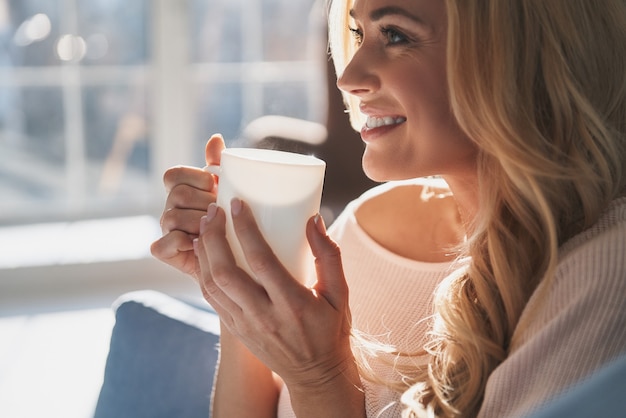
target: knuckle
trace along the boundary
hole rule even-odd
[[[342,256],[340,247],[335,243],[333,241],[332,245],[329,245],[325,250],[323,255],[326,261],[327,262],[334,263],[341,263],[341,260]]]
[[[168,210],[162,215],[161,224],[161,229],[165,232],[181,231],[193,235],[199,235],[201,219],[204,213],[200,211],[191,209],[172,208]]]
[[[329,253],[337,257],[341,257],[341,249],[339,245],[336,242],[332,241],[329,244],[328,249]]]
[[[171,203],[175,207],[187,207],[193,201],[193,196],[192,189],[188,186],[184,184],[180,184],[173,187],[170,192],[169,199]]]
[[[170,231],[174,228],[175,224],[175,217],[173,211],[175,210],[171,209],[167,209],[169,210],[164,211],[161,217],[160,223],[163,230]]]
[[[214,285],[221,287],[226,287],[230,284],[231,278],[233,274],[233,269],[225,265],[219,264],[221,265],[211,266],[211,274]]]
[[[214,283],[210,281],[205,280],[201,288],[203,295],[204,298],[208,301],[212,301],[219,292],[220,290],[218,286]]]
[[[274,263],[274,259],[268,253],[262,252],[264,253],[255,253],[247,255],[247,260],[248,264],[253,271],[259,275],[262,275],[269,272],[273,270]]]
[[[158,259],[161,259],[162,251],[162,240],[164,239],[159,239],[155,241],[150,245],[150,251],[152,255]]]
[[[178,253],[179,249],[184,248],[189,246],[189,239],[187,235],[177,231],[173,231],[165,235],[151,244],[150,247],[151,254],[158,259],[163,261],[167,261]]]
[[[164,172],[163,177],[163,183],[167,186],[165,187],[170,186],[176,184],[181,172],[182,168],[180,166],[176,166],[174,167],[169,168]]]

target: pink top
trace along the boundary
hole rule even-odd
[[[509,357],[493,372],[488,381],[480,417],[524,416],[538,409],[546,402],[621,354],[626,353],[626,197],[615,201],[596,225],[568,241],[561,249],[561,258],[554,280],[541,284],[530,299],[516,330]],[[423,321],[431,314],[432,295],[437,285],[453,268],[453,263],[423,263],[400,257],[382,247],[370,238],[356,222],[355,211],[368,197],[394,185],[386,184],[366,193],[349,205],[328,230],[341,247],[345,271],[350,289],[350,304],[355,329],[409,352],[420,349],[427,324]],[[401,417],[400,394],[376,384],[364,381],[367,417]],[[384,379],[398,379],[398,375],[387,362],[371,359],[373,369]],[[279,397],[278,418],[295,417],[290,404],[288,392],[284,387]]]

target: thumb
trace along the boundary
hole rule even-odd
[[[213,134],[207,142],[205,148],[205,160],[207,165],[220,165],[221,153],[225,147],[225,143],[223,138],[221,134]]]
[[[348,303],[348,289],[343,270],[341,258],[341,252],[339,246],[327,235],[325,225],[322,217],[318,214],[310,219],[307,224],[306,232],[308,241],[314,255],[317,274],[317,282],[313,288],[326,299],[337,310],[343,309]]]

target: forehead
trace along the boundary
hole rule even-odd
[[[347,0],[346,5],[351,16],[360,20],[379,17],[387,12],[407,12],[421,19],[422,17],[432,23],[439,20],[446,20],[445,5],[445,0]]]

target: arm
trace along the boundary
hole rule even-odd
[[[222,322],[220,338],[220,357],[212,395],[212,418],[219,418],[240,417],[271,418],[276,417],[276,412],[281,383],[279,379],[261,362],[235,337],[229,332]]]
[[[365,417],[364,396],[350,344],[350,315],[348,305],[348,291],[342,269],[339,248],[327,236],[320,217],[316,223],[312,218],[307,225],[307,236],[316,260],[318,282],[310,289],[297,282],[278,261],[262,237],[247,204],[234,200],[232,211],[235,230],[246,255],[248,263],[257,276],[255,280],[237,267],[225,237],[225,215],[223,210],[212,204],[201,224],[200,237],[195,243],[201,272],[200,282],[205,297],[218,313],[224,324],[256,357],[282,377],[290,392],[294,410],[299,418],[314,417]]]
[[[313,385],[293,383],[288,385],[293,408],[298,418],[313,417],[342,418],[351,417],[349,418],[365,417],[365,397],[364,390],[361,385],[357,367],[352,357],[343,364],[336,368],[335,375],[330,380],[317,382]]]

